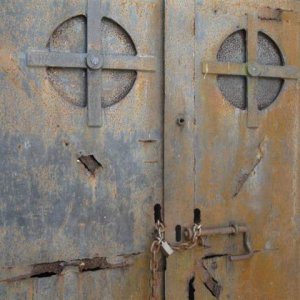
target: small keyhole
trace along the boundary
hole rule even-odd
[[[176,225],[175,229],[175,233],[176,241],[179,242],[180,242],[182,237],[181,236],[182,232],[181,227],[181,225]]]
[[[196,208],[195,210],[194,208],[194,223],[197,224],[201,224],[201,213],[200,209]]]

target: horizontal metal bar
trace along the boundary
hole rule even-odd
[[[238,234],[242,233],[243,235],[243,241],[245,252],[245,253],[238,255],[228,255],[228,256],[231,261],[235,261],[248,259],[253,255],[253,251],[251,245],[249,233],[248,229],[246,225],[242,225],[232,224],[233,225],[223,227],[219,227],[203,228],[201,228],[200,232],[199,230],[198,237],[206,236],[204,237],[219,235],[223,235]],[[193,228],[185,228],[184,234],[186,239],[189,240],[194,237],[194,233]]]
[[[87,54],[85,53],[52,52],[46,51],[30,51],[27,55],[27,62],[28,66],[37,67],[51,67],[74,68],[87,68],[86,60]],[[112,55],[103,55],[103,69],[118,70],[126,70],[149,71],[155,71],[156,67],[156,61],[155,57],[151,56],[137,56],[110,54]]]
[[[202,73],[205,74],[228,75],[245,76],[250,76],[248,72],[248,66],[246,63],[240,64],[234,63],[212,62],[202,62]],[[259,75],[253,77],[279,78],[288,79],[300,79],[300,67],[291,66],[287,65],[288,66],[275,66],[255,64],[259,71]]]
[[[205,236],[222,235],[235,234],[240,233],[244,233],[248,231],[247,226],[243,225],[237,225],[235,226],[216,227],[212,227],[208,228],[202,227],[200,232],[200,236]],[[185,231],[185,236],[188,240],[192,238],[193,236],[193,232],[192,228],[186,228]]]
[[[234,234],[239,233],[243,233],[248,231],[247,227],[242,225],[237,225],[236,228],[233,226],[222,227],[208,228],[202,228],[201,231],[201,236],[205,236],[220,235]]]
[[[259,75],[259,77],[279,78],[288,79],[300,79],[300,68],[293,66],[287,66],[289,65],[283,66],[274,66],[265,65],[261,66],[261,71]]]
[[[114,70],[112,69],[127,70],[148,71],[155,71],[156,67],[156,61],[155,57],[151,56],[135,56],[123,55],[119,55],[115,54],[117,55],[103,55],[103,59],[104,61],[103,65],[103,69],[109,69]]]
[[[82,53],[55,52],[51,51],[52,52],[46,51],[30,51],[27,55],[27,62],[28,66],[37,67],[51,67],[74,68],[86,68],[86,54]]]
[[[205,74],[229,75],[245,76],[247,76],[247,64],[230,63],[214,62],[203,62],[202,65],[202,73]]]

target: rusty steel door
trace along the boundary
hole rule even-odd
[[[299,80],[300,76],[299,35],[299,1],[237,1],[233,0],[221,1],[166,1],[165,24],[165,70],[166,74],[165,125],[165,197],[164,201],[166,237],[169,242],[180,244],[194,232],[200,237],[199,246],[188,250],[177,251],[168,258],[165,279],[166,299],[299,299],[300,278],[299,273],[299,234],[300,230],[299,169]]]
[[[1,120],[0,141],[1,194],[0,209],[0,299],[147,299],[154,295],[158,299],[298,299],[300,291],[299,260],[300,207],[299,200],[299,112],[300,63],[299,50],[299,3],[293,0],[236,1],[206,0],[34,0],[16,1],[2,0],[0,11],[0,116]],[[166,242],[174,248],[174,253],[159,239],[160,249],[171,254],[168,258],[158,252],[154,261],[150,246],[157,231],[153,230],[154,220],[164,222]]]
[[[153,226],[153,205],[162,202],[163,88],[162,68],[163,48],[163,1],[119,0],[30,0],[20,1],[2,0],[0,10],[0,84],[1,88],[0,117],[1,121],[0,138],[1,197],[0,206],[0,299],[146,299],[149,294],[149,248]]]

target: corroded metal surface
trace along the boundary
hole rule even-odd
[[[3,0],[0,12],[0,123],[0,187],[0,299],[147,299],[151,293],[150,246],[152,238],[154,204],[160,203],[163,209],[167,242],[174,247],[184,238],[184,228],[190,228],[195,221],[197,208],[201,209],[203,217],[203,245],[181,253],[176,251],[165,260],[157,254],[155,285],[164,299],[297,299],[300,293],[299,260],[300,207],[299,202],[299,67],[299,1],[289,0],[164,0],[111,0],[13,1]],[[103,128],[87,127],[87,108],[90,98],[99,100],[95,107],[89,107],[96,125],[104,124]],[[230,254],[245,253],[249,259],[237,262],[230,260]],[[248,225],[239,227],[244,235],[237,235],[232,222]],[[87,89],[91,79],[93,89]],[[92,50],[97,52],[95,57],[90,55]]]
[[[279,77],[279,69],[290,65],[294,71],[299,69],[299,5],[297,1],[179,1],[166,1],[166,120],[165,145],[165,197],[164,202],[167,239],[175,243],[175,226],[190,227],[193,222],[193,209],[200,208],[203,215],[203,226],[225,225],[232,221],[248,224],[255,256],[245,262],[230,262],[228,254],[241,251],[241,241],[235,237],[216,236],[206,238],[206,247],[172,255],[167,259],[166,282],[166,299],[265,299],[299,299],[299,172],[299,85],[295,79],[284,79],[279,95],[263,109],[258,109],[259,122],[257,128],[247,128],[247,109],[231,103],[224,97],[216,74],[206,73],[202,62],[217,62],[221,44],[237,30],[247,30],[249,26],[249,15],[256,15],[254,22],[257,29],[273,40],[282,54],[283,67],[272,59],[272,64],[277,65],[275,78]],[[254,60],[255,55],[261,56],[260,63],[268,64],[268,59],[255,51],[257,38],[250,37],[253,49],[248,54],[248,60]],[[176,114],[184,114],[186,121],[184,126],[177,127]],[[271,99],[273,91],[266,88],[262,91]],[[257,106],[254,84],[251,91],[254,102]],[[226,71],[227,60],[221,68]],[[244,74],[248,76],[249,72],[243,69]],[[228,64],[234,69],[236,65]]]
[[[101,1],[102,28],[97,28],[102,37],[101,49],[106,57],[103,63],[102,80],[92,82],[96,91],[101,85],[103,92],[103,128],[91,128],[87,126],[87,95],[85,71],[80,69],[35,67],[28,66],[27,55],[32,50],[66,52],[66,58],[75,53],[79,58],[77,67],[86,67],[82,53],[87,53],[86,28],[87,0],[42,1],[38,0],[12,1],[3,0],[0,6],[0,84],[1,88],[0,105],[1,128],[0,133],[0,184],[1,188],[0,205],[0,299],[146,299],[149,294],[149,250],[153,220],[153,207],[155,203],[162,203],[162,154],[163,102],[162,53],[163,45],[162,32],[163,12],[162,1],[137,1],[105,0]],[[130,263],[118,263],[119,256],[130,258]],[[57,262],[67,262],[63,269],[54,269]],[[151,72],[140,72],[145,57],[146,63],[142,68],[151,68]],[[43,65],[58,65],[52,62],[42,61]],[[115,62],[109,55],[118,56],[119,62]],[[60,59],[59,63],[68,64],[68,60]],[[84,270],[83,264],[94,265]],[[19,280],[8,282],[11,277]],[[31,59],[37,64],[36,56]],[[148,63],[149,56],[154,58]]]
[[[92,127],[102,127],[102,120],[102,69],[115,70],[121,71],[126,69],[133,70],[155,70],[154,61],[154,57],[128,56],[130,55],[122,56],[120,53],[103,55],[102,36],[102,23],[103,16],[102,11],[101,0],[89,0],[87,3],[86,21],[87,25],[86,35],[87,53],[83,54],[53,51],[29,51],[27,60],[28,66],[66,68],[86,68],[87,72],[86,76],[87,94],[88,124]],[[57,35],[55,32],[52,36],[56,36],[61,32],[66,31],[59,26]],[[111,34],[107,37],[111,40]],[[75,40],[77,39],[77,31],[76,33]],[[84,22],[79,22],[80,26]],[[71,21],[75,22],[74,17]],[[65,46],[65,39],[63,43]]]

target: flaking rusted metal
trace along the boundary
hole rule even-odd
[[[219,224],[224,226],[230,222],[246,223],[250,231],[254,255],[251,259],[243,262],[230,262],[227,253],[240,253],[243,248],[242,239],[236,244],[236,237],[226,236],[209,237],[205,240],[206,248],[173,255],[168,258],[166,274],[166,299],[189,299],[189,291],[197,299],[268,299],[297,298],[299,293],[299,274],[296,262],[299,255],[299,240],[296,236],[299,201],[299,97],[296,80],[285,79],[298,76],[299,57],[299,5],[296,1],[203,1],[166,1],[165,39],[166,43],[165,164],[165,195],[164,202],[167,240],[175,243],[175,226],[190,228],[193,223],[193,212],[195,208],[201,209],[206,226],[213,227]],[[245,101],[247,93],[259,118],[246,119],[250,108]],[[176,127],[176,116],[183,112],[186,119],[186,125],[182,128]],[[245,80],[233,76],[226,78],[228,72],[250,77],[248,90]],[[259,75],[270,75],[269,68],[274,69],[275,81],[270,81]],[[253,70],[255,57],[263,67],[259,70]],[[250,26],[259,34],[246,36]],[[242,41],[250,42],[251,46],[247,53]],[[212,68],[204,62],[217,63]],[[208,274],[203,275],[203,261]],[[210,262],[215,262],[218,267],[213,269]],[[281,68],[287,72],[283,77],[280,73]],[[251,65],[250,70],[245,66],[248,60]],[[241,64],[237,70],[236,62]],[[254,78],[258,84],[252,84]],[[251,21],[248,16],[255,16]],[[193,285],[189,283],[194,278]]]
[[[194,209],[200,208],[208,229],[218,225],[227,228],[224,235],[207,235],[202,247],[171,255],[167,260],[157,256],[155,283],[161,299],[297,299],[299,295],[299,235],[300,231],[299,178],[299,67],[299,1],[291,0],[182,0],[115,0],[13,1],[3,0],[0,11],[0,121],[0,187],[0,299],[147,299],[151,293],[150,246],[152,240],[153,208],[158,202],[163,208],[166,241],[176,246],[176,228],[190,228],[194,222]],[[249,260],[234,262],[228,259],[228,253],[242,253],[249,245],[247,236],[226,234],[233,232],[232,221],[247,225],[254,254]]]
[[[0,299],[146,299],[149,294],[149,248],[153,217],[153,205],[162,202],[163,76],[162,64],[163,60],[163,10],[162,1],[136,1],[104,0],[100,2],[83,0],[53,1],[26,0],[1,2],[0,41],[0,117],[1,121],[0,140],[1,193],[0,210],[0,279],[20,278],[13,282],[1,281],[0,286]],[[101,102],[103,128],[88,127],[87,108],[86,58],[91,48],[103,54],[102,83],[98,69],[89,71],[98,74],[89,90]],[[62,272],[48,268],[54,262],[71,262],[75,258],[79,258],[76,266],[67,264]],[[101,35],[101,49],[92,47],[87,37],[87,30],[98,37],[97,44]],[[91,14],[95,14],[96,27],[91,30],[87,20]],[[86,167],[78,158],[93,158],[97,171],[85,159]],[[126,267],[113,268],[124,263],[116,258],[125,256]],[[129,257],[131,253],[142,253],[132,260],[132,265]],[[97,109],[92,108],[92,112],[99,121]],[[139,141],[151,139],[156,143],[142,143]],[[87,12],[88,3],[96,5]],[[96,261],[95,257],[108,259]],[[91,57],[90,63],[97,62]]]

